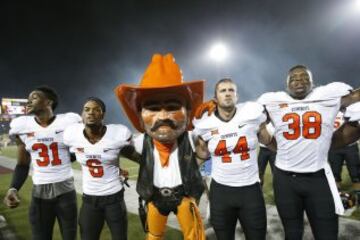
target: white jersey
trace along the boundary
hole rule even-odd
[[[344,117],[349,118],[349,121],[353,122],[356,121],[360,121],[360,102],[357,102],[347,107]]]
[[[106,125],[107,129],[101,140],[94,144],[89,142],[84,135],[84,124],[76,124],[66,128],[64,135],[64,143],[69,146],[72,153],[75,153],[77,161],[81,164],[82,168],[83,184],[83,193],[96,196],[104,196],[113,194],[119,192],[123,187],[120,180],[119,159],[120,150],[126,145],[130,144],[131,133],[129,129],[122,125]]]
[[[327,85],[315,88],[312,91],[304,100],[298,100],[294,99],[285,92],[266,93],[261,96],[258,101],[265,105],[275,129],[275,136],[277,143],[277,153],[275,165],[282,170],[296,172],[314,172],[322,169],[327,161],[327,156],[330,145],[333,132],[335,117],[339,110],[341,97],[349,93],[351,87],[343,83],[336,82]]]
[[[14,119],[10,125],[10,135],[18,135],[24,144],[31,157],[31,162],[33,169],[32,181],[35,185],[42,184],[46,184],[64,181],[65,180],[73,176],[72,168],[71,167],[70,154],[67,146],[64,145],[63,138],[64,129],[68,126],[81,121],[80,115],[73,113],[67,113],[65,114],[58,114],[50,125],[46,127],[43,127],[37,123],[34,116],[22,116]]]
[[[208,145],[208,149],[211,155],[212,163],[212,170],[211,177],[217,182],[224,185],[237,187],[246,186],[259,182],[259,178],[257,158],[257,153],[256,149],[258,144],[258,138],[257,134],[259,130],[259,126],[267,119],[264,113],[264,109],[260,104],[253,102],[248,102],[236,105],[236,112],[233,118],[227,122],[223,121],[213,114],[209,117],[205,116],[202,119],[193,121],[195,127],[194,134],[200,136]]]

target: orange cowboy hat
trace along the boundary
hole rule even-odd
[[[169,53],[164,56],[158,54],[154,54],[151,62],[147,68],[140,82],[140,85],[128,84],[121,84],[116,87],[114,91],[123,109],[134,127],[140,132],[145,132],[140,120],[140,111],[141,103],[145,96],[155,96],[159,91],[169,93],[174,93],[174,96],[182,95],[191,106],[191,112],[190,117],[193,118],[196,108],[203,102],[204,88],[204,80],[200,80],[188,82],[183,82],[183,78],[182,73],[172,54]],[[191,122],[190,120],[189,123],[188,130],[190,128]]]

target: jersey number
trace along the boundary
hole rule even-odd
[[[314,111],[308,111],[310,112],[306,112],[301,116],[296,113],[289,113],[283,116],[282,120],[285,122],[289,122],[291,119],[291,122],[288,126],[291,131],[292,129],[292,132],[284,132],[283,135],[287,140],[295,140],[301,136],[301,134],[304,138],[309,139],[317,139],[321,134],[321,128],[322,120],[321,116],[318,112]],[[301,127],[301,119],[303,124],[302,130]]]
[[[102,177],[104,175],[103,166],[101,166],[101,161],[97,159],[90,159],[86,161],[86,165],[88,166],[89,170],[90,173],[93,177],[98,178]]]
[[[232,151],[235,155],[236,154],[240,153],[241,160],[246,160],[250,158],[250,156],[248,152],[249,150],[247,142],[246,137],[242,136],[243,137],[240,137],[235,147]],[[226,140],[220,140],[214,152],[216,156],[221,156],[222,158],[222,162],[227,163],[228,163],[232,162],[232,158],[230,156],[230,152],[227,151],[226,142]]]
[[[55,142],[51,143],[48,149],[48,146],[43,143],[37,143],[32,146],[32,150],[35,151],[36,151],[40,150],[39,155],[39,157],[42,159],[36,159],[37,164],[41,167],[45,167],[47,166],[51,163],[52,166],[60,165],[62,162],[58,154],[58,144]],[[49,148],[50,148],[51,153],[52,151],[53,160],[50,161],[49,153]]]

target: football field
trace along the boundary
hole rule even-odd
[[[22,201],[20,206],[16,209],[8,209],[2,204],[0,204],[0,215],[4,215],[7,220],[10,227],[15,233],[18,239],[30,239],[30,229],[28,221],[28,209],[31,192],[31,179],[28,179],[20,192],[21,199]],[[129,221],[129,233],[128,235],[130,240],[134,239],[144,239],[144,235],[137,215],[129,213],[128,215]],[[264,195],[267,204],[274,204],[272,185],[272,175],[269,167],[268,166],[265,177],[265,183],[263,187]],[[7,172],[2,173],[4,174],[0,174],[0,197],[2,200],[11,180],[11,173]],[[132,179],[136,180],[138,168],[137,164],[125,159],[121,159],[121,167],[128,170]],[[344,166],[343,175],[343,186],[344,190],[350,190],[351,184],[346,168]],[[182,239],[181,234],[176,230],[170,228],[165,239]],[[16,156],[15,147],[8,147],[10,148],[3,149],[1,155],[13,158]],[[105,226],[100,239],[111,239],[107,226]],[[360,212],[357,208],[349,218],[360,220]],[[57,224],[54,233],[54,239],[61,239]],[[81,196],[78,194],[78,208],[81,204]],[[76,163],[72,165],[76,169],[80,169],[79,165]]]

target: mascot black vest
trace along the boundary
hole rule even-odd
[[[184,188],[185,196],[189,196],[199,200],[204,190],[204,186],[202,180],[201,174],[200,174],[196,160],[195,155],[190,143],[188,132],[186,132],[177,139],[178,153],[178,158],[181,174],[182,181]],[[138,178],[137,185],[136,189],[141,198],[147,201],[151,201],[154,191],[153,187],[154,161],[154,154],[153,156],[154,147],[152,139],[149,135],[145,134],[144,136],[142,156],[141,156],[139,173]]]

